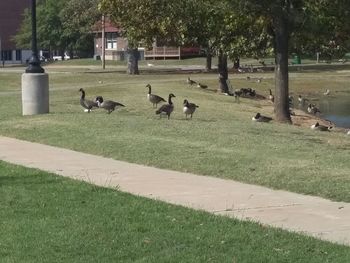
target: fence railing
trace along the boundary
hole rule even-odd
[[[153,49],[149,50],[145,50],[145,54],[144,52],[145,58],[154,58],[165,57],[163,58],[170,57],[179,57],[181,56],[181,52],[180,47],[169,47],[163,46],[165,47],[153,47]]]

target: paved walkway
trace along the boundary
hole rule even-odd
[[[119,190],[146,197],[157,199],[167,202],[181,205],[222,215],[228,215],[236,218],[253,220],[290,230],[297,231],[323,239],[343,244],[350,245],[350,203],[334,202],[316,197],[308,196],[282,191],[277,191],[262,187],[239,183],[233,181],[142,166],[59,148],[8,138],[0,136],[0,159],[8,162],[35,168],[102,186],[111,187],[119,186]]]

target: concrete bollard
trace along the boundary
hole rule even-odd
[[[48,74],[44,73],[23,73],[22,76],[22,115],[29,115],[42,114],[49,113],[49,81]]]

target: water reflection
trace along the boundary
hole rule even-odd
[[[350,128],[350,97],[347,93],[343,96],[336,97],[331,96],[327,96],[321,97],[319,102],[318,105],[322,114],[321,113],[321,117],[331,121],[337,126],[339,127]]]

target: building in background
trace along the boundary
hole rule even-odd
[[[141,60],[146,59],[178,59],[190,57],[196,57],[204,55],[202,51],[199,47],[178,47],[158,46],[155,42],[152,47],[153,48],[148,49],[143,47],[139,47],[140,57]],[[127,52],[128,44],[127,39],[121,36],[121,28],[114,25],[107,19],[106,19],[104,27],[105,27],[105,60],[125,60],[127,55],[126,50]],[[94,59],[100,59],[102,55],[102,24],[100,20],[94,27],[93,32],[95,34],[94,41]]]
[[[107,18],[104,25],[105,31],[105,60],[124,60],[125,58],[127,47],[127,42],[126,38],[121,37],[121,30],[118,26],[114,26]],[[102,36],[102,24],[100,20],[94,27],[93,32],[95,34],[94,41],[94,57],[98,59],[101,58],[102,54],[103,41]]]
[[[16,34],[20,27],[21,23],[23,19],[23,15],[25,8],[29,8],[31,2],[28,0],[0,0],[0,60],[6,64],[16,64],[25,63],[31,56],[31,50],[23,50],[18,48],[15,43],[12,39]]]

